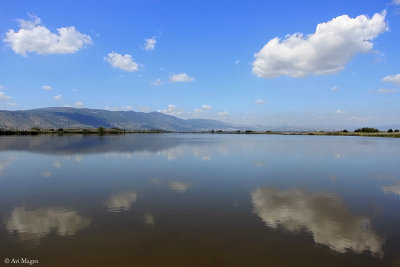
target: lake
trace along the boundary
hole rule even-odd
[[[400,266],[400,139],[361,137],[319,136],[185,134],[130,134],[113,136],[68,136],[0,137],[0,260],[23,261],[40,266]]]

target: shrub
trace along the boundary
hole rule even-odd
[[[366,133],[364,132],[372,133],[379,132],[379,130],[375,128],[363,127],[364,128],[360,128],[354,131],[355,132],[361,132]]]

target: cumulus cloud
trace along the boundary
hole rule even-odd
[[[181,73],[177,74],[172,74],[170,77],[170,82],[174,83],[175,82],[190,82],[194,81],[194,78],[193,78],[189,76],[185,73]]]
[[[258,99],[254,101],[256,102],[254,103],[259,104],[263,104],[266,102],[262,99]]]
[[[158,112],[159,112],[173,116],[180,116],[184,115],[185,111],[181,108],[171,104],[169,104],[167,108],[168,109],[158,110]]]
[[[223,118],[224,118],[230,114],[226,111],[222,111],[218,113],[219,116]]]
[[[62,96],[62,95],[59,94],[59,95],[54,96],[54,99],[57,100],[61,100]]]
[[[342,114],[346,113],[346,111],[339,109],[333,112],[336,114]]]
[[[145,39],[145,44],[144,49],[150,51],[148,50],[153,50],[155,49],[156,41],[156,37],[151,37],[153,38]]]
[[[84,107],[84,104],[81,102],[79,101],[75,103],[75,107],[82,108],[80,107]]]
[[[400,196],[400,183],[394,185],[384,186],[382,188],[383,192],[387,193],[391,193],[396,194]]]
[[[11,97],[7,95],[3,92],[0,92],[0,100],[10,100],[11,98]]]
[[[376,91],[379,93],[384,94],[396,93],[398,91],[395,89],[390,89],[380,88]]]
[[[115,52],[111,52],[103,59],[110,63],[113,68],[118,68],[122,70],[130,72],[137,71],[138,69],[138,64],[133,60],[132,56],[128,54],[122,55]]]
[[[291,232],[297,232],[303,230],[312,233],[315,242],[324,245],[337,252],[344,253],[349,249],[357,253],[368,251],[376,255],[382,255],[382,251],[383,239],[376,234],[371,228],[370,220],[366,217],[353,215],[341,198],[332,194],[313,193],[302,190],[296,189],[284,191],[272,188],[258,188],[251,194],[254,211],[265,223],[269,227],[277,229],[279,226]]]
[[[152,86],[158,86],[164,83],[163,82],[160,78],[158,78],[150,84],[154,85]]]
[[[213,108],[209,105],[203,105],[199,108],[194,109],[194,114],[197,115],[203,114],[208,112]]]
[[[49,29],[42,25],[39,17],[32,17],[33,20],[29,21],[23,20],[19,20],[20,29],[17,31],[10,29],[6,34],[4,41],[11,47],[14,52],[23,56],[26,56],[28,52],[35,52],[42,55],[49,54],[67,54],[76,52],[86,44],[90,44],[92,41],[90,36],[78,32],[73,26],[67,27],[62,27],[57,29],[57,33],[52,33]]]
[[[315,33],[307,35],[300,33],[288,35],[283,40],[276,38],[269,41],[259,52],[255,53],[252,71],[256,76],[264,78],[273,78],[278,76],[285,75],[292,77],[301,77],[310,74],[316,74],[318,75],[334,73],[343,70],[346,64],[358,53],[366,53],[372,50],[373,46],[372,40],[388,29],[385,20],[386,11],[383,12],[374,14],[372,18],[362,15],[352,18],[347,15],[343,15],[335,18],[330,21],[323,23],[317,25]]]
[[[43,90],[52,90],[52,87],[48,85],[45,85],[41,87]]]
[[[90,223],[89,219],[81,216],[76,211],[60,208],[39,209],[35,210],[28,210],[24,207],[15,207],[10,216],[5,222],[7,230],[10,232],[16,231],[22,239],[29,240],[43,237],[53,231],[62,236],[71,236],[76,234],[76,232],[87,227]]]
[[[338,91],[340,89],[336,86],[335,86],[330,89],[333,91]]]
[[[396,84],[399,85],[400,85],[400,74],[395,74],[397,75],[389,75],[384,77],[383,80],[383,81],[387,82],[391,82]]]
[[[128,191],[129,192],[125,192],[113,195],[106,201],[105,205],[110,212],[116,212],[125,211],[129,210],[133,203],[136,202],[137,198],[138,198],[138,194],[134,192]]]

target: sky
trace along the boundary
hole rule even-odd
[[[274,1],[155,1],[89,0],[81,1],[59,0],[1,0],[0,8],[0,110],[21,110],[46,107],[62,106],[148,112],[156,111],[182,118],[209,118],[237,124],[276,127],[289,125],[319,129],[400,126],[400,0]]]

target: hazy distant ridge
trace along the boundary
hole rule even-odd
[[[186,120],[178,118],[158,112],[153,112],[149,113],[129,111],[111,111],[96,109],[61,107],[45,108],[28,110],[14,111],[0,111],[0,128],[13,129],[29,129],[33,127],[37,127],[49,129],[68,128],[96,128],[101,127],[110,128],[115,127],[128,130],[158,129],[169,131],[197,131],[217,129],[234,129],[234,126],[226,123],[215,120],[201,119],[190,119]]]

